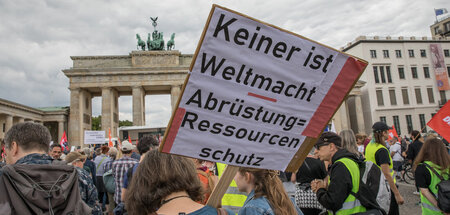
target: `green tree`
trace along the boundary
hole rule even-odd
[[[119,119],[119,127],[126,126],[132,126],[133,124],[131,121],[127,120],[120,121]]]
[[[94,117],[92,117],[92,130],[97,130],[95,131],[101,130],[101,115]]]

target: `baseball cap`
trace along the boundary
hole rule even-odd
[[[122,146],[121,150],[124,151],[130,151],[134,149],[134,146],[132,144],[125,140],[126,141],[122,141]]]
[[[68,164],[73,163],[73,162],[78,160],[80,161],[86,159],[86,156],[81,154],[78,152],[70,152],[65,158],[65,160]]]
[[[381,122],[377,122],[372,126],[373,132],[375,132],[377,133],[392,129],[392,127],[389,127],[386,123],[379,121]]]
[[[316,148],[318,148],[321,146],[328,145],[329,143],[333,143],[337,146],[341,147],[341,137],[335,133],[333,132],[323,132],[319,138],[315,145]]]

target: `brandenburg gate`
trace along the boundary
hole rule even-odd
[[[178,51],[174,50],[172,51],[132,51],[129,55],[101,56],[72,56],[73,63],[73,67],[62,71],[70,79],[70,109],[68,131],[68,140],[71,145],[79,146],[83,145],[84,135],[84,130],[91,130],[92,105],[91,100],[95,97],[101,96],[102,100],[101,121],[102,130],[106,131],[106,137],[110,129],[112,137],[118,137],[117,130],[119,123],[119,107],[118,100],[119,96],[132,96],[132,109],[133,124],[138,126],[145,125],[145,95],[170,94],[172,107],[173,109],[180,95],[181,87],[185,80],[193,55],[188,55],[182,54]]]

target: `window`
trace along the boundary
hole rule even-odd
[[[421,57],[426,57],[426,50],[425,49],[421,49],[420,52]]]
[[[423,103],[422,98],[421,92],[420,88],[416,88],[415,90],[416,100],[417,104],[421,104]]]
[[[429,67],[423,67],[424,75],[425,78],[430,78]]]
[[[397,105],[395,91],[395,89],[390,89],[389,92],[391,105]]]
[[[414,58],[414,50],[410,49],[411,50],[408,50],[409,57]]]
[[[89,101],[87,97],[85,100],[85,107],[88,111],[89,107]]]
[[[401,50],[395,50],[396,56],[398,58],[402,58]]]
[[[419,114],[419,116],[421,128],[423,128],[423,131],[422,132],[426,133],[427,131],[425,118],[425,114]]]
[[[449,32],[450,30],[450,22],[446,22],[445,24],[444,22],[444,32]]]
[[[439,91],[441,100],[441,103],[444,104],[447,102],[446,94],[445,91]]]
[[[376,94],[377,98],[378,106],[384,106],[383,96],[382,91],[381,89],[377,90],[376,89]]]
[[[403,88],[405,89],[402,89],[402,93],[403,103],[404,105],[408,105],[409,103],[408,89],[407,88]]]
[[[371,59],[372,58],[377,58],[376,54],[376,50],[370,50]]]
[[[429,100],[430,105],[431,104],[435,102],[434,98],[433,89],[434,88],[429,87],[431,88],[427,88],[427,92]]]
[[[417,71],[417,67],[411,67],[412,77],[415,79],[419,78],[418,77]]]
[[[380,121],[386,123],[386,117],[384,116],[380,116]]]
[[[385,58],[389,58],[389,51],[387,50],[383,50],[383,57]]]
[[[447,67],[448,76],[450,77],[450,66]]]
[[[386,66],[386,71],[388,82],[388,83],[392,83],[392,79],[391,75],[390,66]]]
[[[405,77],[404,68],[402,67],[398,67],[399,79],[405,79]]]
[[[450,57],[450,53],[448,49],[444,49],[444,56],[446,57]]]
[[[373,66],[374,75],[375,81],[375,83],[379,83],[378,71],[378,67],[377,66]]]
[[[381,81],[382,83],[386,83],[386,80],[384,71],[384,67],[382,66],[379,67],[380,71]]]
[[[394,126],[399,136],[400,134],[401,136],[401,132],[399,120],[399,116],[393,116],[393,118]]]
[[[406,115],[406,121],[407,125],[408,133],[411,133],[413,129],[412,120],[412,119],[411,115]]]

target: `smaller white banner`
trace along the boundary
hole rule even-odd
[[[105,142],[105,131],[90,131],[86,130],[84,134],[84,144],[104,144]]]

